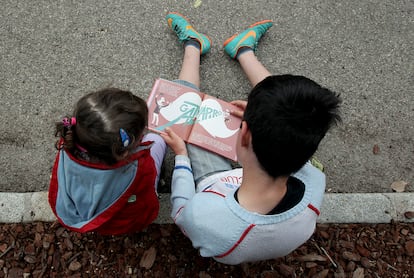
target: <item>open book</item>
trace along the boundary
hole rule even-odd
[[[239,108],[229,103],[203,93],[198,92],[193,88],[163,79],[157,79],[148,98],[147,103],[149,110],[149,119],[148,128],[155,132],[162,132],[165,128],[169,127],[185,141],[203,148],[235,161],[237,160],[235,148],[239,129],[241,123],[241,119],[230,114],[230,110],[240,110]]]

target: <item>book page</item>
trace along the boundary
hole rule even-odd
[[[149,110],[148,128],[153,131],[162,133],[165,128],[170,127],[175,133],[186,141],[190,133],[202,99],[202,93],[196,92],[193,88],[181,85],[174,82],[162,79],[157,79],[154,85],[151,93],[148,99],[147,103]]]
[[[237,160],[236,153],[236,144],[241,122],[241,119],[230,114],[230,110],[241,110],[237,107],[224,101],[211,96],[205,95],[197,116],[196,123],[191,132],[188,142],[204,148],[235,161]]]

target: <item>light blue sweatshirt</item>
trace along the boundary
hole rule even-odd
[[[194,247],[198,249],[202,257],[211,257],[220,262],[228,264],[235,264],[254,261],[271,259],[284,256],[288,254],[308,240],[314,232],[325,189],[325,175],[309,163],[292,176],[302,181],[305,186],[305,191],[302,200],[292,208],[282,213],[274,215],[263,215],[248,211],[239,205],[234,196],[234,191],[240,186],[242,178],[242,168],[236,169],[212,175],[201,181],[196,189],[191,168],[190,159],[186,156],[178,155],[175,159],[175,167],[172,180],[172,210],[171,215],[175,222],[181,229],[184,234],[190,238]]]

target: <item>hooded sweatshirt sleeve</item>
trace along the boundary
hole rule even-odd
[[[171,198],[172,208],[171,216],[175,221],[180,214],[182,210],[185,206],[187,202],[191,200],[195,194],[195,184],[189,157],[182,155],[177,155],[175,158],[175,165],[172,178]]]

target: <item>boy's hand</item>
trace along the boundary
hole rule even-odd
[[[178,135],[169,128],[166,128],[164,133],[160,133],[160,135],[170,147],[176,155],[188,155],[185,143],[184,142]]]
[[[231,101],[230,103],[240,108],[243,111],[239,111],[233,110],[235,111],[230,111],[231,114],[240,118],[243,118],[244,111],[247,105],[247,101],[241,100],[233,100],[235,101]]]

